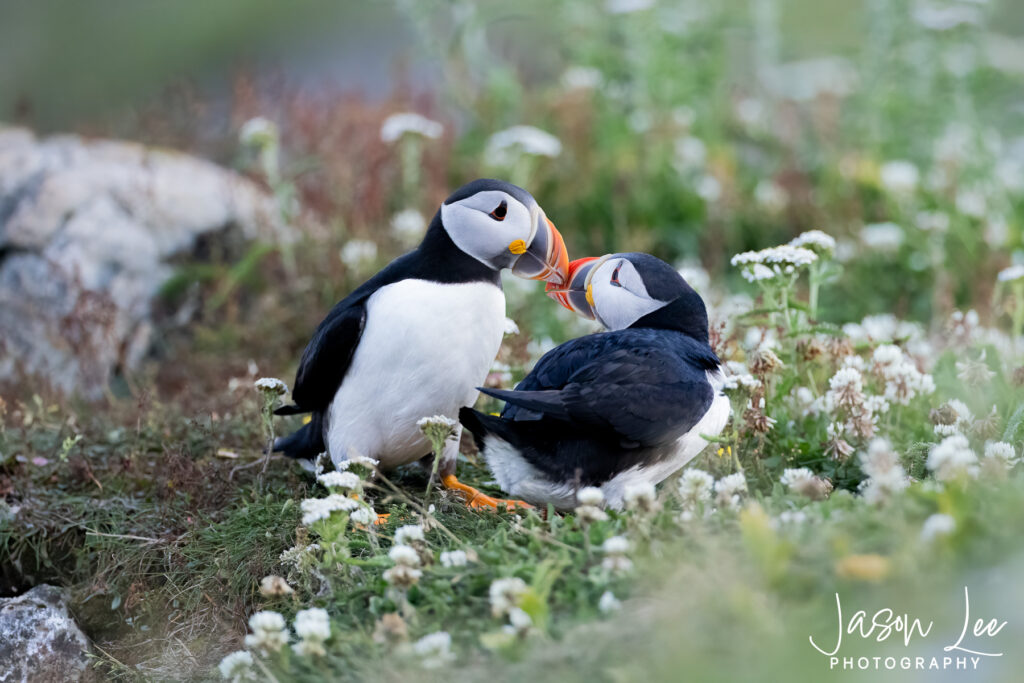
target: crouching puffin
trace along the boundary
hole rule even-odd
[[[573,261],[567,285],[548,284],[548,294],[574,312],[599,322],[608,330],[572,340],[545,354],[514,391],[480,389],[507,403],[499,418],[466,407],[459,412],[461,422],[472,434],[501,489],[530,503],[570,509],[576,506],[576,491],[583,486],[600,487],[610,508],[622,508],[625,488],[642,481],[657,484],[692,460],[709,443],[702,437],[720,434],[730,415],[730,403],[722,391],[723,374],[719,360],[709,345],[708,318],[703,300],[671,266],[649,254],[623,253]]]
[[[528,191],[506,182],[481,178],[466,185],[447,198],[434,217],[419,247],[394,261],[338,303],[316,329],[301,358],[292,394],[294,404],[278,409],[277,415],[312,413],[310,421],[292,435],[277,440],[273,449],[294,458],[312,459],[326,450],[337,467],[352,454],[375,458],[384,471],[429,455],[431,448],[416,424],[421,418],[440,415],[455,419],[461,406],[472,405],[500,347],[505,327],[505,303],[499,272],[507,268],[515,275],[560,286],[568,276],[568,257],[563,238]],[[459,440],[450,438],[439,468],[444,486],[462,491],[473,506],[502,504],[457,481],[454,472]]]

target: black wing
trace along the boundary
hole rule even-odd
[[[529,389],[542,383],[537,377],[514,391],[482,389],[484,393],[506,401],[520,409],[507,416],[518,421],[548,418],[589,426],[617,437],[625,445],[655,446],[672,441],[691,429],[707,411],[715,395],[704,370],[688,363],[678,354],[657,345],[640,344],[608,350],[608,341],[597,340],[562,353],[558,363],[545,369],[547,376],[553,379],[561,372],[568,375],[562,387]]]
[[[293,390],[293,399],[298,406],[306,410],[321,410],[327,407],[333,399],[350,365],[366,322],[366,298],[352,303],[340,302],[319,326],[305,349],[300,362]]]

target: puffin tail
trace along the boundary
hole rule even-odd
[[[480,452],[484,450],[487,436],[494,436],[511,443],[517,443],[518,441],[514,423],[510,420],[497,416],[489,415],[468,407],[462,407],[459,412],[459,419],[463,426],[472,433],[476,445]]]
[[[327,449],[323,437],[323,413],[318,411],[313,413],[310,421],[288,436],[276,438],[272,449],[276,452],[282,452],[285,456],[296,459],[314,459]]]

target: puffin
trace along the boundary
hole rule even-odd
[[[514,390],[479,389],[507,403],[499,417],[465,407],[459,412],[460,422],[469,430],[500,488],[530,504],[568,510],[576,507],[576,492],[587,485],[601,488],[608,508],[622,509],[626,489],[638,484],[657,484],[686,465],[710,443],[702,437],[719,435],[730,417],[730,402],[723,392],[723,367],[709,344],[708,316],[702,298],[671,265],[645,253],[621,253],[572,261],[565,285],[548,284],[548,295],[575,313],[598,322],[607,330],[570,340],[545,354]]]
[[[443,486],[459,491],[473,507],[505,504],[457,481],[455,465],[462,428],[456,421],[460,407],[473,404],[498,352],[506,326],[505,301],[499,273],[505,269],[522,278],[547,281],[552,286],[562,286],[568,276],[569,258],[561,235],[532,196],[522,188],[497,179],[477,179],[456,190],[441,204],[418,247],[393,261],[335,305],[314,332],[301,357],[292,391],[293,404],[275,410],[277,415],[311,414],[307,423],[292,434],[275,440],[274,450],[296,459],[314,459],[325,450],[339,469],[353,454],[373,458],[386,471],[430,455],[431,447],[416,423],[425,417],[444,416],[456,423],[456,437],[448,440],[439,468]]]

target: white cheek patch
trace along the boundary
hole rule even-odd
[[[529,210],[521,203],[507,194],[497,191],[484,191],[453,204],[442,205],[441,216],[445,230],[459,249],[487,265],[496,268],[508,267],[516,256],[509,249],[509,244],[521,239],[527,245],[531,237],[532,223]],[[498,221],[488,215],[504,201],[506,205],[506,214],[504,220]]]
[[[591,279],[593,289],[594,311],[600,322],[609,330],[618,330],[627,328],[641,318],[667,305],[667,303],[650,297],[639,274],[627,259],[612,259],[600,266]],[[611,283],[612,276],[616,268],[619,268],[618,279],[621,286],[616,286]]]

